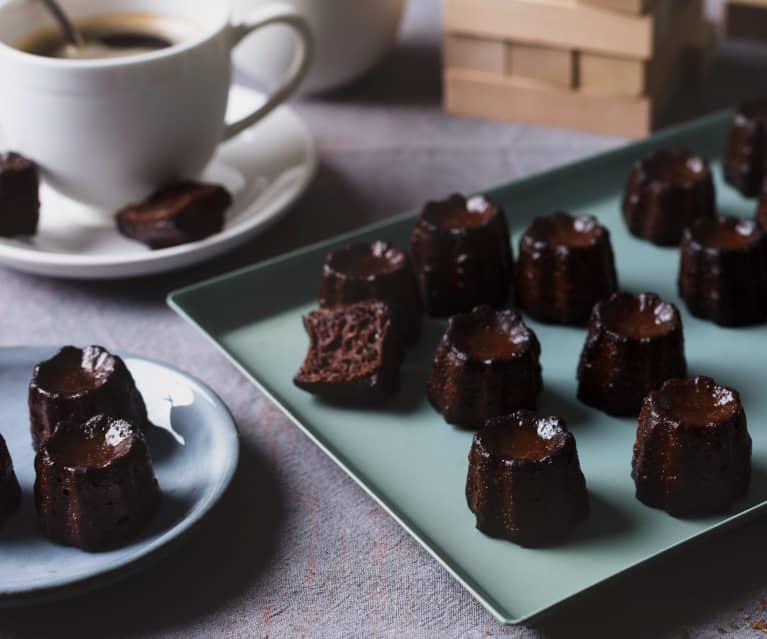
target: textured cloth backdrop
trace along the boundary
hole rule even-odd
[[[425,199],[458,190],[471,191],[615,146],[620,140],[555,130],[447,117],[440,110],[438,7],[436,0],[412,0],[399,45],[373,75],[333,98],[296,103],[317,136],[322,162],[317,179],[290,216],[277,227],[229,257],[179,274],[129,282],[95,283],[60,282],[0,270],[0,342],[10,345],[32,343],[95,343],[161,358],[203,379],[221,394],[236,416],[242,435],[242,462],[232,488],[219,508],[172,554],[136,577],[93,594],[56,604],[0,611],[0,638],[83,637],[517,637],[668,637],[761,636],[750,624],[766,616],[763,594],[767,593],[767,553],[763,552],[767,523],[764,519],[693,546],[578,598],[529,627],[502,628],[448,574],[196,332],[164,306],[168,290],[420,205]],[[689,95],[673,116],[681,118],[767,91],[767,50],[743,46],[726,46],[705,89]]]

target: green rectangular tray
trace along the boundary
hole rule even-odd
[[[486,191],[507,209],[516,248],[520,233],[532,217],[560,209],[597,215],[612,233],[621,287],[633,291],[652,290],[678,305],[683,314],[690,374],[708,374],[741,391],[753,439],[754,479],[750,490],[729,515],[681,521],[637,502],[629,472],[636,420],[611,418],[576,401],[575,369],[585,336],[583,329],[548,326],[529,321],[541,340],[544,387],[538,412],[565,416],[575,436],[591,497],[592,515],[565,544],[554,548],[530,550],[479,533],[463,496],[471,434],[446,425],[425,401],[424,386],[434,350],[445,322],[427,319],[422,340],[408,355],[402,370],[402,392],[389,406],[376,410],[330,408],[293,386],[292,377],[304,357],[307,343],[300,316],[316,305],[320,268],[325,254],[336,245],[353,240],[387,239],[406,247],[414,213],[397,217],[171,294],[169,304],[204,333],[323,450],[391,514],[503,624],[525,621],[566,599],[648,559],[762,508],[767,497],[767,398],[762,377],[767,354],[765,327],[729,330],[690,317],[675,291],[679,252],[636,240],[627,233],[619,210],[625,175],[635,160],[653,149],[681,147],[701,152],[712,160],[721,212],[751,217],[754,205],[723,184],[718,160],[729,116],[721,112],[607,153]]]

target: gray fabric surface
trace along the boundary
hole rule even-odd
[[[286,221],[231,256],[185,272],[138,281],[102,283],[63,282],[0,271],[0,344],[95,343],[161,358],[200,377],[220,393],[235,415],[242,433],[243,458],[232,488],[218,509],[176,551],[137,576],[93,594],[56,604],[0,611],[0,638],[67,636],[228,637],[550,637],[665,637],[760,636],[749,624],[766,616],[757,602],[767,591],[767,554],[763,551],[767,522],[764,518],[666,557],[571,601],[529,627],[502,628],[446,572],[194,331],[164,306],[168,290],[419,205],[428,198],[457,190],[469,191],[517,177],[619,144],[621,140],[521,125],[499,124],[445,116],[439,109],[438,7],[436,0],[412,0],[401,42],[380,68],[359,84],[329,99],[303,101],[296,105],[317,135],[322,162],[318,178]],[[671,117],[676,120],[767,91],[767,50],[741,45],[726,45],[705,88],[688,92]]]

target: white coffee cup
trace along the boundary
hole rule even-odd
[[[37,162],[49,186],[80,202],[112,212],[127,204],[142,199],[161,186],[177,178],[197,176],[211,158],[218,144],[256,123],[295,91],[312,59],[312,41],[306,21],[294,8],[281,3],[269,3],[237,25],[230,22],[229,3],[217,0],[63,0],[62,5],[75,19],[89,16],[139,12],[181,18],[200,26],[199,35],[164,49],[131,56],[90,60],[67,60],[30,54],[13,47],[24,37],[53,24],[40,1],[14,0],[0,7],[0,128],[5,146]],[[282,83],[264,103],[237,122],[224,122],[231,81],[231,51],[243,38],[259,28],[280,22],[294,29],[299,36],[291,64]]]

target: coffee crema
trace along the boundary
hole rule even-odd
[[[200,35],[202,29],[192,22],[181,17],[149,13],[116,13],[92,16],[74,20],[74,25],[82,35],[84,42],[80,47],[70,44],[58,27],[50,27],[34,32],[17,42],[14,47],[24,52],[45,57],[76,60],[100,59],[132,56],[155,51],[170,47]]]

